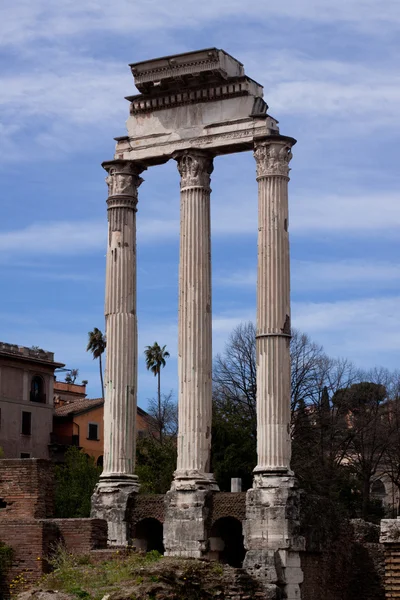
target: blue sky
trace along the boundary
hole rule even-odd
[[[81,377],[89,380],[89,396],[99,395],[98,366],[85,351],[88,330],[103,327],[104,283],[106,239],[106,187],[101,162],[113,157],[115,136],[124,135],[129,106],[124,97],[136,93],[128,63],[211,46],[221,47],[244,63],[247,74],[263,84],[270,114],[279,120],[282,133],[296,138],[290,185],[290,224],[292,259],[292,310],[294,326],[308,333],[333,356],[350,357],[358,366],[400,366],[400,177],[399,173],[400,101],[399,45],[400,13],[397,0],[290,0],[214,1],[106,0],[18,0],[0,5],[0,134],[2,211],[0,225],[0,267],[1,271],[0,340],[21,345],[36,345],[55,352],[56,359],[80,370]],[[213,351],[220,351],[234,326],[255,316],[255,299],[257,191],[252,153],[216,158],[212,184],[213,304]],[[138,213],[138,286],[139,350],[156,341],[167,346],[172,355],[163,374],[163,391],[176,390],[178,229],[179,217],[179,176],[174,162],[145,171]],[[142,355],[139,367],[139,404],[144,408],[157,389],[154,377],[145,370]]]

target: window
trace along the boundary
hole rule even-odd
[[[32,413],[23,411],[22,414],[22,424],[21,433],[24,435],[31,435],[31,414]]]
[[[21,459],[29,459],[30,457],[30,453],[21,453],[20,456]]]
[[[375,497],[378,497],[383,498],[386,494],[386,492],[384,484],[381,480],[378,479],[373,482],[371,486],[371,495]]]
[[[45,403],[46,401],[46,396],[44,392],[44,382],[42,377],[36,375],[32,378],[31,382],[30,401],[34,402]]]
[[[94,440],[98,441],[99,440],[98,433],[98,424],[96,423],[89,423],[88,426],[88,439],[90,440]]]

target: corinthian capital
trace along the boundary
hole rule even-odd
[[[292,157],[291,146],[292,144],[287,142],[286,140],[276,140],[270,141],[266,140],[261,142],[256,143],[254,151],[254,156],[256,160],[257,178],[266,177],[275,175],[288,177],[290,169],[289,167],[289,163]]]
[[[210,176],[213,170],[213,159],[208,154],[201,151],[191,151],[190,150],[178,154],[174,157],[177,161],[178,170],[181,176],[181,189],[189,187],[201,187],[209,189],[210,185]]]
[[[111,161],[107,163],[103,163],[103,167],[108,173],[106,180],[108,187],[108,203],[112,205],[112,199],[121,199],[121,197],[128,197],[137,202],[137,198],[138,188],[144,180],[139,175],[145,168],[131,161]]]

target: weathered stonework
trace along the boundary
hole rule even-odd
[[[256,142],[254,152],[256,163],[258,187],[258,255],[256,348],[257,368],[257,465],[254,471],[253,488],[247,492],[244,532],[245,544],[247,550],[244,567],[264,583],[270,599],[279,599],[283,593],[285,598],[296,600],[300,599],[300,585],[303,579],[299,551],[303,549],[304,541],[298,534],[299,522],[299,496],[296,482],[290,469],[291,445],[290,434],[290,263],[288,225],[288,199],[289,163],[292,157],[291,148],[295,142],[292,138],[270,137]]]
[[[187,490],[171,491],[167,492],[165,500],[164,546],[166,556],[178,556],[190,558],[205,558],[209,550],[208,543],[208,535],[206,526],[209,512],[208,503],[208,498],[211,491],[198,489],[196,490]]]
[[[206,504],[209,492],[219,490],[210,469],[212,402],[212,345],[211,276],[210,175],[213,169],[212,157],[200,150],[180,152],[176,157],[181,178],[181,233],[179,277],[179,336],[178,340],[179,420],[177,467],[170,492],[166,496],[166,509],[164,529],[164,546],[167,555],[200,558],[208,553],[206,522],[208,511]]]
[[[288,186],[289,162],[292,156],[290,148],[296,142],[292,139],[280,137],[256,142],[254,154],[256,161],[258,188],[258,254],[256,347],[257,365],[257,449],[258,461],[255,470],[255,477],[259,473],[289,473],[291,452],[290,431],[290,265],[288,222]]]
[[[136,400],[136,338],[135,301],[129,311],[124,301],[126,289],[132,290],[128,298],[135,298],[135,261],[118,232],[126,230],[130,237],[135,231],[134,211],[136,206],[140,169],[167,162],[171,158],[176,159],[181,179],[181,217],[179,283],[179,339],[178,344],[179,406],[178,458],[172,486],[165,499],[164,543],[166,554],[200,558],[208,555],[207,524],[212,495],[218,488],[210,471],[212,383],[210,196],[210,177],[215,156],[254,149],[259,193],[258,277],[257,292],[257,439],[258,461],[255,469],[253,489],[248,492],[245,527],[247,554],[245,565],[261,579],[268,590],[298,599],[302,576],[297,551],[301,545],[296,534],[298,497],[295,481],[290,470],[290,277],[288,223],[288,178],[293,139],[280,135],[277,121],[268,115],[262,87],[246,75],[242,64],[222,50],[210,48],[133,64],[131,68],[140,94],[129,97],[130,113],[127,123],[128,135],[118,138],[114,161],[106,166],[109,173],[110,244],[107,265],[107,297],[116,298],[116,311],[107,309],[107,368],[114,374],[105,378],[120,390],[113,395],[107,391],[108,405],[114,410],[104,415],[112,424],[112,441],[101,483],[105,490],[102,513],[109,523],[118,523],[119,533],[111,536],[120,540],[126,535],[121,529],[126,521],[126,506],[133,499],[116,484],[114,492],[111,483],[129,477],[134,490],[132,451],[135,447],[126,431],[126,406],[132,407]],[[117,455],[126,460],[111,466]],[[126,389],[132,397],[124,404]]]
[[[243,64],[222,50],[210,48],[204,50],[132,64],[131,68],[135,83],[142,94],[128,97],[130,104],[130,116],[127,123],[128,135],[117,138],[116,158],[139,161],[147,165],[160,164],[170,159],[174,152],[200,148],[217,155],[253,149],[255,136],[279,134],[278,122],[267,114],[267,105],[263,99],[263,87],[245,75]]]
[[[210,176],[213,168],[212,158],[202,151],[186,151],[176,157],[181,178],[181,227],[180,238],[178,343],[179,419],[177,469],[174,475],[173,490],[218,489],[210,469],[212,402],[212,335],[211,284]]]
[[[292,600],[300,598],[300,585],[303,580],[299,552],[304,549],[304,540],[299,534],[299,518],[300,500],[296,480],[290,476],[269,476],[262,479],[257,477],[253,488],[247,492],[246,503],[246,519],[243,524],[244,542],[247,551],[243,567],[252,575],[263,582],[268,592],[267,599],[278,600],[282,597]]]
[[[136,265],[136,207],[138,199],[138,188],[142,181],[139,175],[144,168],[132,162],[112,161],[103,165],[108,173],[106,180],[109,192],[107,203],[109,222],[106,276],[106,295],[105,310],[107,345],[105,379],[104,429],[104,469],[92,498],[92,517],[104,519],[108,522],[109,544],[121,546],[130,543],[128,517],[129,507],[139,489],[138,479],[134,473],[136,446],[137,374]]]

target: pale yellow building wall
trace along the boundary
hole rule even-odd
[[[49,458],[48,446],[52,429],[53,409],[53,393],[54,369],[43,365],[29,364],[6,358],[0,357],[0,445],[3,449],[5,458],[20,458],[22,453],[28,454],[33,458]],[[46,403],[30,402],[31,380],[36,375],[41,376],[44,382],[44,392],[46,396]],[[22,411],[31,412],[31,435],[22,435]]]
[[[79,445],[86,454],[93,456],[96,460],[103,455],[104,436],[103,417],[103,406],[100,406],[85,413],[77,415],[74,415],[74,423],[79,427]],[[88,429],[89,423],[96,423],[98,426],[99,438],[97,441],[88,439]],[[74,427],[74,433],[77,433],[76,427]]]

